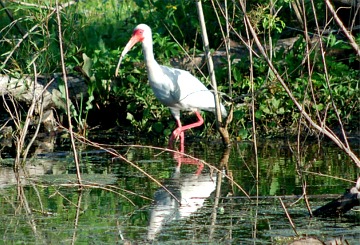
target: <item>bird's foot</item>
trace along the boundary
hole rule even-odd
[[[180,141],[182,145],[184,142],[184,130],[183,132],[181,128],[178,128],[173,131],[169,140],[169,145],[173,143],[173,142],[178,140],[180,137]]]

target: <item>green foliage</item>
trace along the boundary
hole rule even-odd
[[[167,108],[157,101],[147,83],[147,77],[140,46],[135,46],[123,60],[119,78],[114,79],[114,71],[121,51],[129,39],[133,28],[140,23],[146,23],[152,27],[156,58],[160,64],[170,64],[171,57],[181,60],[186,56],[179,44],[188,52],[196,55],[204,48],[200,37],[197,11],[193,1],[126,0],[122,1],[110,0],[100,2],[93,0],[80,2],[62,10],[61,14],[66,64],[68,71],[81,67],[88,78],[88,93],[78,104],[72,105],[72,115],[80,130],[87,125],[88,116],[111,104],[117,104],[116,110],[125,111],[116,122],[118,126],[129,125],[139,132],[150,132],[156,135],[169,135],[175,124]],[[347,42],[334,33],[322,38],[326,52],[324,65],[318,44],[312,47],[310,54],[307,54],[306,43],[298,24],[290,0],[281,0],[271,4],[267,1],[247,1],[248,17],[264,43],[271,42],[274,48],[279,38],[299,36],[297,41],[288,49],[280,48],[270,50],[273,64],[286,81],[293,94],[312,117],[326,121],[327,125],[338,125],[338,120],[333,105],[335,104],[339,114],[345,125],[351,125],[359,119],[359,79],[358,59]],[[232,96],[235,100],[234,120],[229,129],[233,136],[241,138],[249,138],[251,134],[251,86],[254,81],[255,98],[255,116],[258,132],[266,134],[278,134],[285,129],[294,130],[300,116],[293,103],[275,78],[264,59],[256,56],[250,61],[249,56],[243,53],[240,57],[232,57]],[[50,10],[33,6],[26,6],[12,2],[7,4],[7,9],[13,13],[15,22],[10,21],[4,10],[0,8],[0,32],[3,42],[0,43],[0,71],[20,76],[25,73],[32,73],[32,63],[36,64],[38,72],[45,74],[61,71],[59,64],[59,48],[56,15],[49,16]],[[224,44],[219,25],[225,27],[225,21],[218,5],[215,10],[211,1],[203,1],[203,6],[211,48],[216,49]],[[235,31],[243,37],[247,37],[242,15],[237,2],[227,1],[232,30],[230,36],[233,41],[242,43]],[[229,85],[225,58],[224,65],[218,65],[216,69],[219,91],[227,93]],[[206,121],[204,132],[213,132],[213,115],[205,113]],[[312,6],[305,2],[309,29],[315,29],[313,25]],[[315,5],[318,20],[325,19],[324,3],[320,2]],[[253,62],[254,80],[250,81],[249,62]],[[29,29],[33,29],[17,48],[16,44]],[[14,27],[15,23],[22,29],[23,33]],[[220,15],[219,24],[215,11]],[[358,35],[355,40],[360,43]],[[204,80],[201,75],[193,73]]]
[[[262,22],[262,25],[264,29],[267,29],[271,31],[271,30],[275,30],[279,33],[281,33],[285,26],[285,24],[280,18],[273,15],[267,14],[264,18]]]

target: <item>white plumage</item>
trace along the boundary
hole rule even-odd
[[[203,124],[203,120],[199,112],[201,110],[215,112],[215,101],[214,94],[209,90],[195,77],[188,72],[183,70],[160,65],[154,60],[152,33],[150,27],[145,24],[139,24],[134,30],[131,38],[125,47],[121,55],[116,71],[116,77],[118,72],[122,59],[129,50],[138,42],[142,42],[142,46],[148,77],[149,83],[156,97],[160,102],[169,107],[170,110],[177,122],[178,127],[173,132],[170,141],[171,141],[179,137],[183,143],[184,134],[183,132],[188,129],[199,126]],[[195,123],[183,126],[181,125],[180,118],[180,110],[187,111],[192,111],[196,113],[199,121]],[[223,118],[226,117],[227,113],[225,108],[221,103],[220,107]]]

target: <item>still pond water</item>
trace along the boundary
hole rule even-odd
[[[360,244],[360,214],[355,208],[341,218],[310,218],[302,193],[305,183],[311,211],[337,197],[354,184],[350,182],[356,180],[360,172],[347,156],[331,143],[309,140],[301,145],[300,156],[297,152],[296,143],[285,140],[265,140],[258,143],[258,162],[255,157],[254,146],[251,142],[237,142],[225,151],[219,142],[208,142],[203,139],[186,139],[184,155],[153,147],[167,147],[166,142],[129,140],[114,139],[115,133],[102,132],[93,137],[93,141],[110,144],[105,148],[115,150],[125,157],[126,161],[113,156],[101,149],[79,143],[80,164],[84,188],[80,190],[76,184],[76,171],[68,139],[60,137],[46,138],[45,142],[37,142],[36,154],[17,175],[13,172],[11,155],[3,155],[0,168],[0,243],[5,244],[194,244],[289,244],[297,237],[313,237],[327,243],[337,238],[345,244]],[[293,229],[280,202],[283,201],[294,225]],[[151,178],[158,180],[169,192],[163,188]],[[353,142],[355,149],[359,149],[359,142]],[[138,167],[151,176],[146,176]],[[130,164],[136,164],[138,169]]]

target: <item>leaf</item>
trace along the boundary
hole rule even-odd
[[[239,82],[241,78],[241,74],[239,70],[240,69],[233,69],[232,73],[235,81],[238,82]]]
[[[238,134],[237,138],[240,140],[247,139],[249,135],[247,130],[245,128],[241,128],[238,132]]]
[[[233,116],[235,120],[239,120],[243,118],[244,117],[244,113],[242,111],[238,110],[239,111],[234,111]]]
[[[270,110],[266,105],[262,104],[261,106],[260,104],[260,110],[265,113],[268,114],[272,114]]]
[[[280,104],[280,100],[278,100],[274,98],[272,100],[272,104],[275,110],[278,109],[278,108]]]
[[[285,111],[284,107],[281,107],[280,109],[279,107],[278,114],[284,114],[285,112]]]
[[[130,75],[128,75],[127,78],[128,81],[132,83],[136,83],[137,81],[137,80],[134,76]]]
[[[324,109],[324,105],[320,103],[321,104],[313,105],[313,108],[317,110],[318,111],[320,111]]]
[[[134,121],[134,117],[131,113],[127,112],[127,114],[126,119],[131,121],[132,123]]]
[[[83,62],[84,62],[82,68],[83,70],[90,79],[91,76],[91,72],[92,62],[91,58],[90,58],[84,53],[82,54]]]
[[[263,114],[261,110],[256,110],[255,113],[255,118],[257,119],[261,119],[261,118]]]
[[[90,97],[89,95],[88,101],[86,103],[86,110],[87,112],[93,108],[92,101],[94,101],[94,99],[95,99],[93,95],[91,95]]]
[[[162,123],[161,122],[157,122],[153,124],[152,127],[153,131],[155,131],[157,133],[161,133],[163,131],[164,127]]]
[[[264,107],[263,110],[264,113],[268,114],[272,114],[268,107]]]
[[[62,97],[65,98],[65,85],[63,83],[59,83],[58,88],[60,92]]]
[[[173,132],[169,129],[165,129],[163,132],[163,134],[166,136],[168,136]]]

